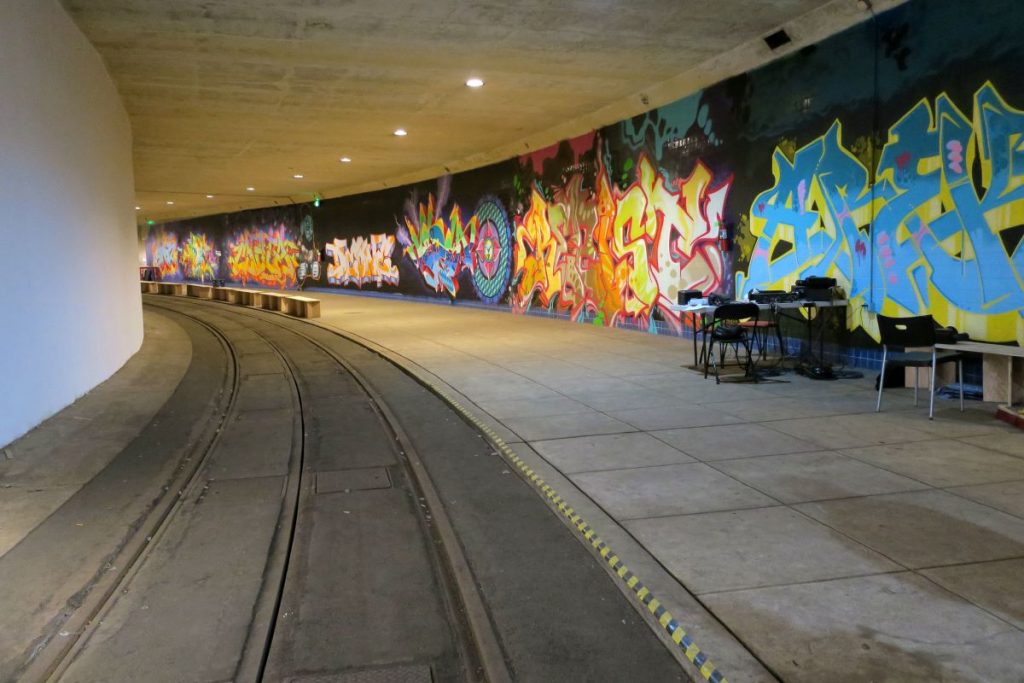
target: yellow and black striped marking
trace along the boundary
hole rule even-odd
[[[469,411],[437,387],[432,387],[437,394],[441,396],[454,408],[486,435],[503,457],[512,464],[536,487],[540,490],[562,515],[566,517],[605,561],[616,575],[622,580],[635,596],[657,620],[690,661],[696,665],[706,680],[712,683],[727,683],[725,676],[719,671],[708,657],[695,643],[682,626],[654,596],[651,592],[598,535],[592,527],[548,484],[491,429]]]

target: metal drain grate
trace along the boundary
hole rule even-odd
[[[336,674],[321,674],[309,676],[294,677],[286,679],[286,683],[432,683],[433,679],[429,665],[403,665],[399,666],[354,671]]]
[[[391,482],[385,467],[374,467],[323,472],[318,472],[316,476],[316,490],[318,494],[391,488]]]

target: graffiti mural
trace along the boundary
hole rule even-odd
[[[681,289],[700,289],[708,293],[721,286],[725,272],[724,259],[715,240],[732,178],[714,184],[710,170],[700,162],[687,178],[670,179],[643,153],[637,165],[637,179],[622,191],[611,180],[602,163],[598,167],[596,193],[582,191],[582,178],[577,174],[548,202],[536,188],[531,194],[530,208],[517,224],[514,273],[515,287],[510,303],[514,311],[526,311],[534,304],[565,311],[576,321],[589,314],[598,324],[651,327],[655,312],[677,327],[681,319],[669,307]]]
[[[203,282],[214,278],[217,265],[217,260],[213,246],[209,242],[205,234],[201,233],[190,233],[188,238],[181,247],[180,259],[185,277]]]
[[[308,214],[302,217],[299,233],[300,262],[296,276],[300,286],[308,281],[318,281],[321,276],[321,268],[320,251],[316,241],[312,216]]]
[[[464,270],[473,273],[473,246],[476,240],[477,219],[475,215],[464,223],[460,206],[455,204],[446,220],[441,214],[446,204],[451,180],[449,175],[440,180],[436,204],[434,195],[429,193],[427,203],[417,203],[413,199],[407,203],[404,224],[397,229],[397,239],[405,248],[406,253],[414,262],[428,287],[439,293],[446,293],[454,299],[459,291],[459,274]]]
[[[375,283],[378,288],[385,284],[395,286],[399,285],[399,272],[397,266],[392,263],[392,257],[396,244],[396,237],[385,234],[371,234],[368,239],[361,236],[353,238],[349,247],[349,240],[336,238],[326,245],[327,256],[331,259],[327,267],[328,283],[335,285],[354,285],[360,288],[364,285]]]
[[[148,264],[156,269],[157,276],[162,280],[169,281],[179,280],[182,276],[179,267],[179,246],[177,233],[161,230],[157,230],[148,236],[146,247]]]
[[[299,245],[289,237],[286,226],[278,225],[270,228],[247,228],[238,232],[228,241],[227,260],[231,280],[241,282],[244,286],[250,283],[283,289],[297,285],[297,270],[299,265],[300,249]]]
[[[867,347],[877,338],[875,315],[929,313],[980,340],[1024,343],[1024,110],[1024,90],[1017,73],[1024,51],[1019,35],[1020,4],[1010,0],[925,2],[910,0],[829,38],[643,113],[498,163],[426,181],[344,197],[184,220],[141,229],[148,263],[163,280],[220,278],[248,286],[353,288],[490,306],[518,314],[541,313],[589,324],[682,334],[686,326],[672,307],[682,289],[739,299],[756,289],[788,289],[806,275],[836,277],[849,299],[846,321],[829,319],[828,334]]]
[[[479,299],[485,303],[496,304],[506,292],[511,275],[512,263],[512,244],[510,219],[501,202],[495,197],[487,197],[480,201],[474,213],[478,228],[475,242],[473,246],[473,285]]]
[[[891,127],[878,161],[875,184],[871,187],[869,170],[843,145],[841,124],[837,121],[824,136],[797,150],[792,161],[777,149],[772,160],[775,185],[757,197],[751,209],[751,230],[757,241],[746,273],[737,274],[737,291],[747,292],[754,287],[786,287],[809,273],[836,276],[851,300],[849,324],[878,336],[868,311],[896,315],[931,313],[942,325],[953,325],[977,338],[1024,343],[1024,252],[1020,247],[1024,208],[1024,112],[1010,107],[990,82],[975,92],[972,115],[968,117],[943,93],[932,102],[923,99]]]

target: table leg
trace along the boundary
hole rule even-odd
[[[694,367],[696,370],[698,367],[697,336],[697,313],[691,313],[691,319],[693,334],[693,345]]]
[[[700,315],[700,324],[702,336],[701,350],[700,355],[701,362],[705,363],[705,364],[709,362],[709,352],[707,344],[708,334],[708,322],[706,313],[702,312]]]

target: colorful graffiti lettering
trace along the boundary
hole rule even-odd
[[[181,279],[181,273],[179,267],[179,246],[177,233],[161,230],[157,230],[147,238],[147,248],[149,264],[156,268],[160,279],[167,281]]]
[[[849,326],[863,328],[877,338],[877,328],[868,312],[901,315],[931,313],[942,325],[953,325],[978,339],[1024,342],[1024,248],[1020,248],[1024,211],[1024,112],[1009,107],[990,82],[975,92],[973,118],[966,117],[944,93],[932,105],[923,99],[891,127],[879,160],[875,185],[870,187],[868,170],[843,146],[839,121],[823,136],[798,150],[791,161],[777,149],[773,157],[774,186],[757,197],[751,208],[751,229],[757,241],[746,273],[737,273],[737,291],[745,293],[756,287],[786,287],[807,274],[833,275],[845,287],[849,298]]]
[[[190,233],[182,248],[181,257],[181,264],[184,269],[184,274],[186,278],[204,281],[215,277],[216,258],[213,247],[209,243],[205,234],[201,233]]]
[[[678,328],[680,317],[668,308],[680,289],[700,289],[708,293],[722,285],[726,265],[715,240],[732,178],[716,183],[710,170],[699,161],[690,176],[670,181],[644,153],[640,155],[635,181],[622,191],[612,182],[603,164],[599,164],[596,191],[588,197],[582,190],[582,179],[576,175],[547,202],[537,189],[533,190],[529,209],[517,224],[514,276],[516,286],[509,299],[514,311],[526,311],[534,302],[565,311],[575,320],[589,312],[598,321],[611,326],[622,324],[653,327],[655,312]]]
[[[412,216],[407,215],[404,220],[405,225],[398,228],[397,239],[406,247],[406,252],[417,266],[426,284],[437,292],[446,292],[453,298],[459,293],[458,275],[464,269],[472,273],[474,263],[472,249],[476,239],[478,221],[475,215],[464,224],[460,207],[455,203],[447,221],[441,215],[435,215],[435,199],[431,193],[426,204],[420,203]],[[441,211],[447,191],[440,193],[436,210]]]
[[[297,285],[296,270],[299,264],[300,247],[289,235],[285,225],[281,224],[275,227],[265,228],[249,228],[239,231],[228,242],[228,265],[231,279],[246,285],[250,282],[270,287],[284,288]]]
[[[396,238],[386,234],[371,234],[368,240],[360,236],[352,239],[351,248],[345,239],[335,239],[326,245],[327,254],[332,259],[327,268],[328,283],[338,285],[355,285],[360,288],[365,284],[376,283],[378,288],[385,284],[395,286],[399,285],[399,271],[392,261]]]
[[[577,320],[587,312],[595,312],[596,306],[586,281],[595,248],[593,234],[596,223],[596,207],[593,196],[581,191],[582,179],[579,175],[573,175],[565,186],[556,189],[553,201],[548,203],[537,188],[532,189],[529,209],[516,222],[515,263],[513,268],[515,287],[509,298],[512,311],[521,312],[528,310],[535,301],[544,307],[568,311],[572,319]]]

